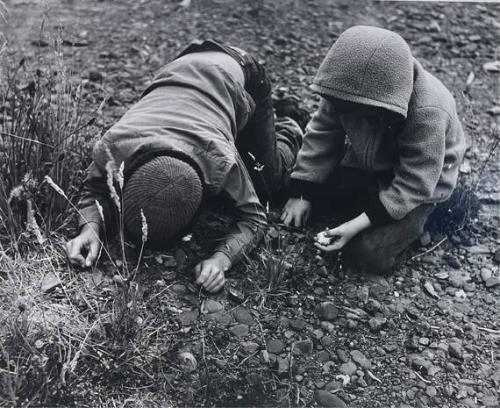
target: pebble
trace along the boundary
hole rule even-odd
[[[331,302],[323,302],[316,306],[315,311],[316,315],[322,320],[325,320],[330,321],[336,319],[338,315],[339,311],[337,307]]]
[[[362,367],[366,369],[371,369],[372,365],[369,359],[365,357],[365,356],[361,351],[357,350],[354,350],[350,352],[350,354],[353,360]]]
[[[373,317],[368,322],[371,329],[371,330],[375,332],[378,331],[387,324],[387,319],[384,317]]]
[[[266,342],[266,349],[271,353],[275,354],[279,354],[284,350],[285,346],[285,345],[281,340],[277,339],[271,339]]]
[[[496,264],[500,264],[500,249],[499,249],[495,251],[494,255],[493,260]]]
[[[453,270],[449,271],[449,279],[448,277],[449,282],[453,287],[458,288],[462,288],[467,282],[471,280],[471,277],[469,273],[464,271],[456,270]]]
[[[241,345],[246,354],[252,354],[256,352],[258,350],[259,346],[257,343],[250,341],[245,341],[241,343]]]
[[[307,340],[298,341],[294,343],[293,352],[294,354],[299,355],[308,355],[312,354],[313,350],[313,343],[311,339],[307,339]]]
[[[425,392],[428,396],[432,398],[436,396],[437,395],[437,391],[435,387],[433,386],[427,386]]]
[[[462,358],[463,360],[463,350],[461,344],[457,342],[453,342],[448,345],[448,352],[450,356],[461,360]]]
[[[492,277],[492,273],[491,269],[487,268],[481,268],[481,279],[485,282]]]
[[[316,390],[314,393],[314,398],[317,403],[320,407],[339,408],[348,408],[344,401],[337,396],[327,391],[321,390]]]
[[[251,326],[255,321],[253,317],[247,309],[243,307],[238,307],[233,311],[233,315],[236,321],[239,323],[245,324]]]
[[[249,328],[247,325],[243,324],[236,324],[230,328],[230,331],[234,336],[239,337],[243,337],[249,334]]]
[[[179,318],[181,322],[182,326],[189,326],[195,321],[196,321],[199,316],[199,311],[197,310],[189,310],[180,314]]]
[[[290,326],[296,330],[302,330],[306,327],[306,323],[304,320],[300,319],[292,319],[294,320],[290,320]]]
[[[206,299],[203,303],[201,309],[202,313],[207,313],[209,314],[218,312],[223,310],[223,306],[220,302],[210,299]]]
[[[356,372],[357,368],[355,364],[351,361],[345,363],[340,366],[339,370],[342,374],[349,375],[349,376],[354,374]]]
[[[428,346],[430,343],[430,342],[429,338],[423,337],[419,339],[419,344],[420,344],[424,346]]]
[[[488,288],[496,287],[496,286],[500,285],[500,279],[497,277],[492,277],[487,280],[486,279],[485,286]]]

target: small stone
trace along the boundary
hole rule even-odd
[[[500,285],[500,279],[497,277],[491,277],[485,282],[485,286],[488,288],[496,287],[496,286]]]
[[[62,283],[55,273],[51,272],[48,272],[43,278],[41,284],[41,289],[42,293],[47,293],[53,290],[57,287],[61,285]]]
[[[237,307],[233,312],[233,315],[236,321],[239,323],[245,324],[250,326],[254,324],[255,321],[253,317],[248,310],[244,307],[239,306],[241,307]]]
[[[236,324],[230,328],[230,331],[234,336],[239,337],[243,337],[249,334],[249,328],[247,325],[243,324]]]
[[[453,342],[448,345],[448,352],[452,358],[453,357],[462,360],[463,358],[463,350],[461,344],[457,342]]]
[[[350,354],[353,360],[362,367],[366,369],[371,369],[372,366],[370,360],[367,358],[365,356],[361,351],[357,350],[354,350],[350,352]]]
[[[313,344],[312,340],[308,339],[309,340],[304,340],[295,342],[294,345],[293,350],[294,354],[301,355],[308,355],[312,354],[313,350]]]
[[[499,406],[498,399],[497,397],[493,395],[491,395],[483,397],[482,402],[485,407],[497,407]]]
[[[314,393],[314,398],[317,403],[319,407],[340,408],[348,408],[344,401],[337,396],[327,391],[321,390],[316,390]]]
[[[174,284],[172,287],[172,291],[179,295],[186,294],[187,292],[187,288],[185,285],[181,284]]]
[[[319,319],[324,320],[330,321],[335,319],[338,315],[339,311],[337,307],[331,302],[323,302],[318,305],[317,305],[315,309],[315,313],[318,317]]]
[[[181,314],[180,314],[179,318],[181,322],[182,326],[190,326],[193,322],[197,320],[199,316],[199,311],[197,310],[187,310],[189,311],[185,311]]]
[[[93,82],[102,82],[104,78],[103,74],[101,72],[93,70],[90,70],[88,74],[88,79]]]
[[[384,317],[374,317],[370,319],[368,323],[372,331],[376,332],[380,330],[381,328],[387,324],[387,319]]]
[[[435,387],[433,386],[427,386],[425,392],[428,396],[432,398],[436,396],[437,395],[437,391]]]
[[[298,374],[295,376],[295,380],[298,382],[302,382],[304,378],[302,375]]]
[[[434,298],[438,300],[439,296],[435,290],[431,282],[429,281],[425,281],[424,286],[424,288],[429,295]]]
[[[449,279],[448,277],[449,282],[453,287],[458,288],[463,288],[466,283],[471,280],[470,274],[464,271],[456,270],[452,270],[450,271],[449,272]]]
[[[294,320],[290,320],[290,326],[296,330],[302,330],[306,327],[306,323],[304,320],[300,319],[292,319]]]
[[[314,384],[317,389],[321,389],[325,387],[325,382],[323,381],[316,381]]]
[[[275,354],[279,354],[284,350],[285,346],[285,345],[281,340],[277,339],[271,339],[266,342],[266,349],[271,353]]]
[[[485,282],[492,277],[492,273],[491,269],[487,268],[481,268],[481,279]]]
[[[345,363],[340,366],[339,370],[342,374],[349,375],[349,376],[354,374],[356,372],[357,368],[355,364],[351,361]]]
[[[219,302],[211,299],[207,299],[202,303],[201,312],[205,314],[209,314],[219,312],[223,310],[223,305]]]
[[[412,367],[426,374],[428,373],[428,371],[432,365],[428,360],[422,357],[414,355],[410,357],[410,362]]]
[[[277,370],[279,374],[288,374],[290,367],[290,362],[288,357],[282,358],[278,356],[276,360],[277,364]]]
[[[244,293],[232,287],[229,287],[227,290],[228,296],[233,302],[238,303],[243,303],[245,299]]]
[[[419,344],[420,344],[424,346],[428,346],[430,343],[430,342],[429,338],[423,337],[419,339]]]
[[[241,345],[246,354],[252,354],[256,352],[258,350],[259,346],[257,343],[250,341],[245,341],[241,343]]]
[[[496,264],[500,264],[500,249],[499,249],[495,251],[493,258],[493,260]]]

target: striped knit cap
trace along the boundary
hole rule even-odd
[[[159,156],[149,161],[137,168],[126,182],[123,195],[124,207],[124,222],[127,233],[135,242],[140,242],[143,237],[141,211],[143,211],[147,225],[147,245],[155,247],[161,247],[167,245],[168,241],[177,236],[191,223],[201,203],[203,186],[199,176],[195,169],[185,161],[169,156]]]

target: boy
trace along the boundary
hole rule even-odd
[[[396,33],[380,28],[365,26],[355,26],[344,32],[332,46],[320,67],[312,88],[321,95],[320,104],[309,125],[292,174],[291,196],[282,214],[284,224],[303,225],[308,219],[313,203],[318,204],[326,196],[319,191],[329,190],[334,206],[350,210],[350,220],[337,227],[318,234],[315,245],[325,252],[342,250],[350,263],[359,268],[374,271],[385,271],[393,267],[398,257],[423,231],[424,225],[435,204],[447,200],[455,187],[465,148],[464,136],[453,97],[441,82],[428,72],[413,57],[407,43]]]
[[[127,236],[137,242],[141,241],[142,212],[148,225],[147,246],[164,247],[185,234],[206,198],[225,194],[233,200],[236,212],[236,221],[230,232],[215,250],[213,255],[196,266],[197,282],[210,292],[217,292],[225,283],[224,273],[260,240],[266,221],[266,215],[257,193],[262,196],[279,192],[289,175],[302,139],[302,131],[295,121],[289,118],[281,118],[275,125],[270,83],[262,66],[252,57],[241,50],[209,41],[192,44],[176,59],[162,68],[140,99],[103,137],[94,147],[93,157],[80,202],[80,234],[66,245],[70,262],[88,267],[96,260],[100,245],[99,237],[103,232],[103,222],[99,207],[102,207],[106,224],[113,224],[120,204]],[[114,190],[112,184],[119,185]]]

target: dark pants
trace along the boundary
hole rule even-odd
[[[379,273],[388,271],[394,267],[401,256],[410,245],[422,234],[428,217],[434,209],[435,205],[425,204],[416,208],[401,220],[392,222],[379,227],[372,227],[364,231],[350,241],[343,251],[345,260],[347,264],[367,272]],[[357,216],[362,213],[371,200],[375,200],[378,196],[379,190],[379,182],[388,183],[392,178],[392,173],[374,173],[352,168],[338,167],[328,182],[328,191],[319,206],[330,206],[339,217],[339,222],[344,222]]]
[[[245,127],[236,138],[236,146],[249,173],[257,193],[262,202],[269,202],[286,188],[297,154],[302,142],[303,132],[295,121],[287,117],[275,118],[271,93],[271,84],[263,66],[253,56],[239,49],[208,40],[201,42],[195,42],[188,46],[179,56],[194,52],[209,51],[222,51],[234,58],[243,69],[245,80],[245,89],[255,102],[255,112]]]

